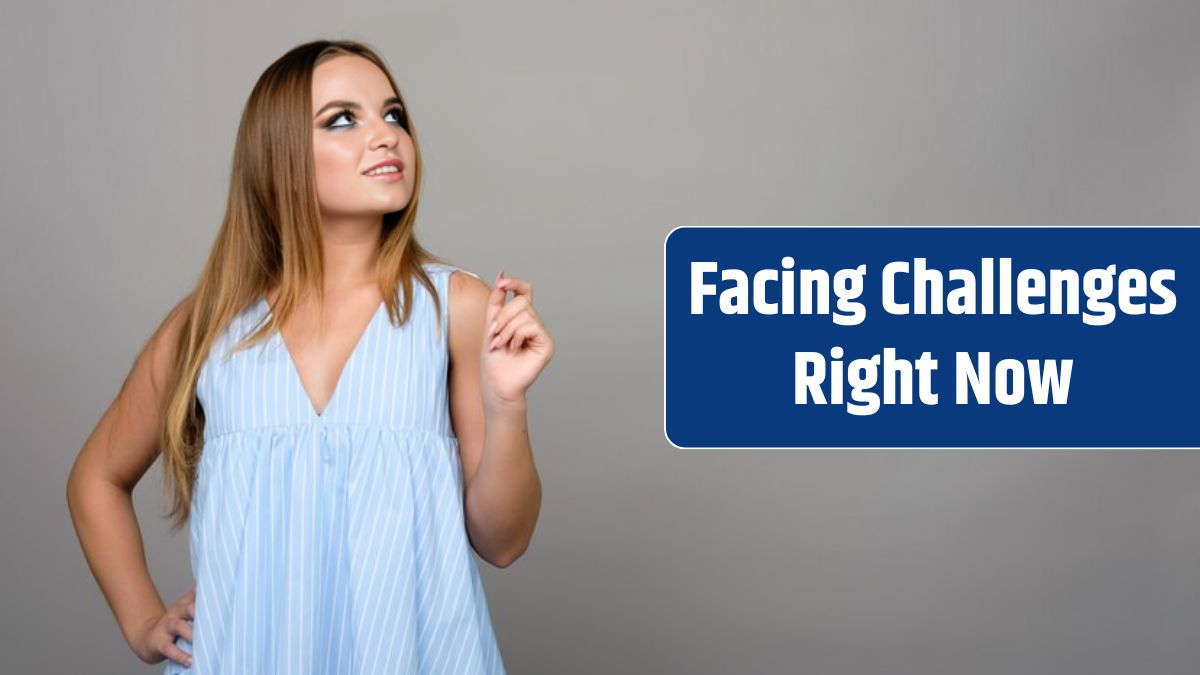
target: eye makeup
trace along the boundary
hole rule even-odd
[[[352,127],[354,124],[335,124],[335,122],[343,117],[348,117],[353,119],[354,111],[348,108],[344,108],[334,113],[322,126],[327,129],[339,129]],[[407,119],[403,108],[398,105],[388,109],[384,114],[385,117],[393,114],[398,118],[397,122],[406,132],[408,128]]]

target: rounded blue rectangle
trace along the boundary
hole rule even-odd
[[[1200,362],[1196,359],[1199,229],[1187,227],[677,227],[664,243],[664,429],[669,442],[680,448],[926,447],[991,448],[1196,448],[1200,443],[1195,408]]]

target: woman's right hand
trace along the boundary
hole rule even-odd
[[[184,666],[190,667],[192,663],[191,655],[179,648],[175,643],[176,636],[183,636],[190,644],[192,640],[192,625],[190,621],[195,617],[195,586],[176,601],[173,606],[161,614],[146,621],[135,633],[131,646],[136,654],[142,661],[152,664],[168,658]]]

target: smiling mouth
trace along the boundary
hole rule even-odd
[[[404,172],[402,168],[392,165],[387,165],[364,173],[367,177],[373,177],[393,175],[400,175]]]

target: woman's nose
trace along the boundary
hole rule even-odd
[[[370,141],[370,146],[372,149],[380,147],[394,147],[398,142],[398,131],[390,124],[383,120],[379,120],[372,123]]]

